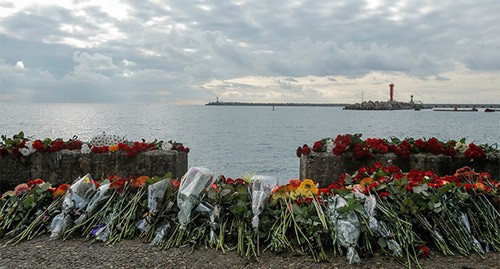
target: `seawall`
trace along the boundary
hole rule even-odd
[[[300,156],[300,180],[308,178],[313,179],[320,184],[320,187],[325,187],[337,180],[340,174],[345,173],[352,174],[358,170],[362,166],[368,167],[372,166],[375,162],[379,162],[384,165],[396,165],[406,173],[412,169],[421,170],[431,170],[436,174],[441,176],[448,175],[453,175],[457,169],[468,166],[478,172],[488,172],[494,179],[499,179],[500,171],[500,153],[489,154],[486,160],[470,160],[460,156],[453,157],[441,154],[437,155],[427,153],[413,154],[407,159],[403,159],[393,153],[379,154],[374,154],[373,158],[365,160],[357,160],[353,153],[346,153],[341,156],[337,156],[330,152],[317,152],[311,151],[311,154]]]
[[[139,176],[145,175],[150,176],[164,176],[167,172],[172,172],[174,177],[179,178],[186,173],[188,166],[188,162],[187,153],[174,150],[155,150],[144,152],[132,157],[127,157],[125,152],[104,153],[96,154],[92,153],[84,154],[77,150],[64,150],[54,153],[43,153],[37,152],[27,156],[9,154],[4,156],[0,156],[0,192],[11,189],[18,184],[26,182],[33,179],[40,178],[53,184],[70,183],[79,177],[83,176],[88,173],[95,178],[102,178],[111,175],[117,175],[122,177]]]

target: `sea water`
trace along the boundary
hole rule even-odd
[[[362,133],[365,139],[370,137],[381,138],[399,137],[427,138],[434,137],[444,140],[465,138],[468,142],[494,144],[500,142],[500,112],[486,113],[481,109],[477,112],[438,112],[430,110],[412,111],[408,110],[396,111],[362,111],[344,110],[339,107],[274,107],[220,106],[177,106],[156,104],[0,104],[0,133],[11,137],[20,131],[36,139],[53,138],[71,139],[74,135],[84,141],[89,141],[93,136],[103,133],[125,136],[129,140],[138,141],[142,139],[149,141],[156,139],[165,141],[172,140],[183,143],[191,150],[188,156],[190,166],[200,166],[209,168],[218,175],[222,174],[228,177],[238,177],[247,174],[256,174],[274,176],[280,179],[299,178],[299,160],[296,156],[296,148],[305,144],[311,145],[317,140],[342,134]]]

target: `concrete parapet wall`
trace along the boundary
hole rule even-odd
[[[381,154],[375,154],[373,158],[368,160],[357,160],[355,156],[351,153],[346,153],[341,156],[336,156],[332,153],[322,152],[312,152],[308,155],[302,155],[300,159],[300,179],[310,178],[319,183],[322,188],[337,180],[340,174],[345,173],[352,174],[363,166],[368,167],[372,166],[375,162],[379,162],[385,165],[396,165],[406,172],[412,169],[421,170],[430,170],[439,175],[453,175],[457,169],[465,166],[469,166],[478,172],[489,172],[494,179],[499,179],[500,169],[500,154],[498,153],[488,156],[488,159],[484,161],[471,161],[459,156],[453,157],[444,155],[422,154],[412,154],[409,159],[404,160],[393,153]]]
[[[83,154],[77,150],[63,150],[55,153],[42,153],[36,152],[26,157],[19,155],[16,156],[11,154],[4,156],[0,156],[0,192],[5,191],[20,183],[24,183],[33,179],[40,178],[53,184],[70,183],[77,178],[88,173],[95,178],[99,178],[106,177],[110,175],[117,175],[123,177],[147,175],[148,176],[163,176],[168,172],[172,172],[174,177],[180,178],[187,171],[188,165],[187,153],[173,150],[155,150],[144,152],[133,157],[127,157],[125,152],[121,152],[94,154]]]

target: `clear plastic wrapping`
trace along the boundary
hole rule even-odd
[[[188,171],[181,179],[179,190],[177,198],[177,202],[179,209],[178,217],[179,223],[181,228],[185,228],[189,222],[192,210],[198,206],[201,201],[202,197],[202,191],[208,188],[214,181],[214,177],[212,171],[206,168],[192,167]]]
[[[89,174],[88,174],[83,177],[76,180],[68,189],[64,197],[62,205],[62,212],[55,217],[52,222],[50,228],[51,238],[58,238],[60,234],[73,224],[72,213],[76,211],[82,212],[86,209],[94,194],[95,194],[96,188]]]
[[[269,197],[273,190],[277,185],[277,180],[275,177],[258,175],[254,175],[252,178],[251,194],[252,196],[252,210],[253,214],[252,223],[252,227],[257,230],[259,226],[259,216],[263,210],[265,200]]]
[[[356,245],[361,232],[360,229],[360,223],[358,218],[355,212],[351,211],[341,213],[340,209],[346,206],[347,204],[346,200],[337,195],[332,197],[328,201],[328,207],[329,217],[337,235],[340,245],[347,248],[347,259],[350,264],[355,263],[361,262],[360,258],[355,248]]]
[[[164,196],[169,183],[170,183],[170,179],[164,179],[153,184],[148,186],[148,207],[149,211],[146,217],[138,222],[137,226],[139,230],[143,232],[147,232],[151,226],[154,221],[159,210],[163,202]]]

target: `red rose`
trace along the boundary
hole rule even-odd
[[[385,198],[390,196],[390,193],[386,191],[379,193],[379,197],[381,198]]]
[[[419,246],[418,247],[419,251],[419,255],[420,257],[424,258],[430,255],[430,251],[427,246],[423,245]]]
[[[39,140],[35,140],[32,144],[33,148],[39,152],[44,152],[45,150],[45,146],[43,142]]]
[[[300,158],[302,154],[302,147],[299,146],[296,151],[296,156]]]
[[[66,144],[67,149],[72,150],[77,150],[81,149],[82,145],[82,142],[78,140],[70,140],[69,142],[68,140],[67,146]]]
[[[305,155],[309,155],[311,151],[307,144],[303,144],[305,145],[302,147],[302,154]]]
[[[170,181],[172,185],[175,189],[178,189],[180,186],[180,181],[176,179]]]
[[[36,185],[42,184],[45,182],[41,179],[36,179],[28,181],[27,185],[29,186],[27,187],[31,187],[30,188]]]
[[[341,156],[345,151],[347,147],[343,144],[339,144],[335,146],[332,151],[333,151],[333,154],[337,156]]]
[[[316,141],[313,146],[313,151],[318,152],[323,152],[323,146],[324,146],[322,141]]]

